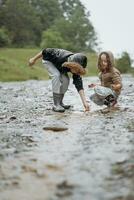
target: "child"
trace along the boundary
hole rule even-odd
[[[98,68],[100,72],[99,75],[99,77],[101,84],[97,86],[93,84],[88,85],[88,87],[94,87],[94,89],[95,93],[90,97],[91,100],[98,105],[107,105],[108,107],[113,106],[117,103],[117,99],[120,94],[122,86],[121,75],[119,71],[115,67],[113,54],[110,52],[101,52],[98,58]]]
[[[69,51],[63,49],[51,48],[47,48],[37,54],[33,57],[29,59],[29,66],[32,66],[38,59],[42,58],[42,62],[44,66],[47,70],[49,74],[49,75],[52,79],[53,103],[54,102],[53,110],[56,112],[63,112],[66,110],[64,109],[69,109],[70,105],[64,105],[63,103],[63,99],[66,92],[68,88],[69,83],[69,79],[68,72],[71,72],[73,75],[73,83],[75,86],[81,98],[84,108],[85,106],[85,111],[89,111],[89,106],[87,102],[85,97],[81,75],[84,75],[86,71],[85,70],[87,63],[87,58],[84,54],[80,53],[75,54]]]

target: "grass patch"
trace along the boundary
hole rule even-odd
[[[97,63],[97,59],[98,59],[96,54],[94,53],[88,53],[86,54],[88,59],[87,69],[88,73],[87,71],[87,76],[94,76],[98,75]]]
[[[31,68],[28,66],[28,62],[29,58],[33,56],[41,50],[39,49],[29,49],[23,48],[25,49],[13,48],[0,48],[0,81],[22,81],[32,79],[41,80],[45,80],[49,79],[48,73],[47,72],[43,67],[41,61],[41,60],[36,63],[33,68]],[[92,53],[88,53],[87,55],[88,59],[88,63],[87,70],[88,71],[86,76],[90,76],[97,75],[98,72],[97,71],[96,63],[97,59],[96,54]]]
[[[40,61],[33,67],[35,68],[31,68],[28,66],[28,62],[29,58],[36,54],[38,51],[39,53],[39,49],[23,49],[9,48],[7,49],[3,48],[1,49],[0,50],[0,81],[22,81],[30,79],[35,79],[40,80],[47,79],[49,78],[47,72],[44,70]]]

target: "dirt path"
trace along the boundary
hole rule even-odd
[[[79,97],[73,85],[71,83],[65,98],[66,103],[71,103],[73,107],[64,113],[54,113],[51,109],[52,105],[51,88],[50,81],[31,81],[16,83],[0,83],[0,200],[92,200],[134,200],[134,106],[134,78],[128,75],[123,77],[124,88],[120,97],[118,109],[112,111],[107,113],[101,112],[102,108],[91,103],[91,111],[88,113],[84,113]],[[87,97],[93,92],[87,89],[88,82],[97,82],[96,77],[84,79],[85,90]],[[59,132],[42,129],[47,126],[63,128],[67,128],[67,130]]]

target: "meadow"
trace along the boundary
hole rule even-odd
[[[42,80],[48,80],[49,78],[47,71],[43,68],[41,61],[42,60],[38,60],[38,62],[32,68],[28,66],[28,62],[29,58],[33,56],[40,51],[40,49],[34,48],[35,49],[19,48],[0,48],[0,81],[5,81],[3,82],[12,81],[23,81],[31,79]],[[87,72],[86,76],[90,76],[97,75],[97,69],[96,65],[97,57],[95,53],[86,53],[86,54],[88,58]]]

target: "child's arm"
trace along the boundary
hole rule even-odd
[[[89,88],[93,88],[97,85],[93,83],[89,84],[88,85]]]
[[[89,111],[90,110],[89,105],[87,102],[84,91],[82,88],[79,92],[79,94],[81,98],[84,108],[85,106],[85,111]]]
[[[116,92],[120,91],[122,87],[122,81],[121,76],[119,71],[116,71],[113,75],[112,82],[113,80],[113,84],[111,84],[111,89],[112,89]]]
[[[111,86],[114,91],[118,91],[121,90],[122,86],[119,82],[118,84],[112,84]]]
[[[103,84],[101,83],[102,81],[101,74],[100,72],[98,76],[99,76],[100,83],[92,83],[88,85],[89,88],[93,88],[99,85],[99,86]]]
[[[88,85],[89,88],[93,88],[97,86],[100,86],[102,84],[100,83],[101,84],[96,84],[92,83]]]
[[[29,66],[30,66],[34,65],[36,61],[40,58],[42,58],[42,51],[40,52],[33,57],[29,59]]]

